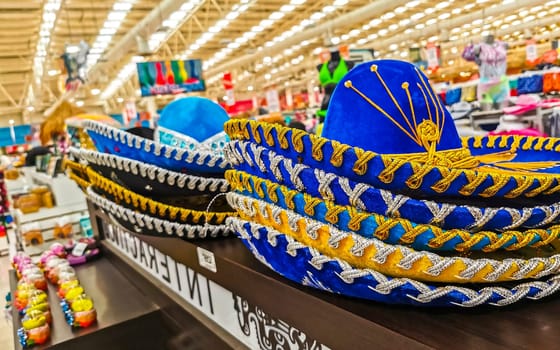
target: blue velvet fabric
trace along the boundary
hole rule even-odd
[[[189,136],[199,142],[201,142],[219,133],[223,132],[223,124],[230,119],[226,112],[220,105],[213,101],[206,98],[193,96],[179,99],[172,102],[165,107],[162,111],[158,123],[158,127],[162,127],[173,131],[180,134]],[[174,145],[169,138],[170,135],[158,129],[160,142],[170,145]]]
[[[318,289],[337,294],[391,304],[399,304],[419,306],[442,307],[453,307],[470,299],[458,289],[453,289],[428,303],[424,303],[414,300],[421,292],[408,280],[400,279],[403,283],[399,286],[394,288],[388,293],[380,293],[375,290],[379,282],[369,274],[356,278],[349,284],[338,276],[343,270],[338,261],[330,261],[323,264],[321,269],[315,268],[310,262],[313,256],[308,248],[298,249],[294,257],[288,253],[286,235],[280,235],[273,237],[273,246],[269,240],[267,229],[262,227],[258,231],[258,239],[251,229],[250,224],[244,224],[245,231],[243,234],[237,233],[248,248],[259,258],[266,261],[267,265],[276,272],[292,281]],[[485,304],[495,303],[502,298],[494,292]],[[531,287],[527,297],[532,297],[538,294],[539,290]],[[433,290],[437,287],[424,284],[429,290]],[[391,277],[387,277],[388,282],[393,279]],[[248,233],[250,237],[244,238]]]
[[[297,194],[293,199],[295,205],[295,209],[289,209],[286,203],[284,196],[279,189],[276,192],[278,198],[278,202],[273,201],[269,196],[266,188],[263,188],[265,195],[264,201],[278,206],[284,209],[293,211],[304,217],[310,217],[316,220],[328,224],[332,224],[326,219],[327,209],[326,203],[322,202],[315,206],[314,213],[310,216],[305,210],[306,201],[303,194]],[[432,248],[427,244],[436,237],[431,229],[427,229],[424,233],[419,234],[410,246],[416,250],[429,251],[455,251],[457,246],[466,242],[458,236],[451,239],[438,248]],[[352,230],[348,227],[351,217],[348,211],[343,211],[338,216],[338,221],[334,226],[341,230],[358,234],[364,237],[370,238],[374,237],[374,232],[379,226],[374,217],[369,217],[361,222],[361,226],[359,231]],[[397,224],[390,229],[387,239],[383,241],[390,244],[400,244],[400,239],[408,233],[405,228],[401,224]],[[480,251],[492,243],[489,237],[484,237],[482,240],[470,248],[471,251]],[[261,199],[256,193],[247,191],[241,191],[240,194],[254,198]],[[513,237],[502,245],[505,248],[513,244],[519,243],[517,239]],[[548,237],[542,237],[536,234],[530,244],[534,244]],[[410,222],[413,228],[418,225],[414,222]],[[253,180],[249,182],[254,186]],[[499,231],[496,236],[500,237]]]
[[[396,193],[410,190],[405,183],[414,173],[411,163],[406,163],[397,169],[391,182],[387,183],[380,180],[379,175],[387,168],[380,156],[376,156],[368,162],[367,171],[362,175],[357,174],[353,169],[357,157],[355,152],[352,148],[344,154],[344,158],[341,166],[337,167],[330,162],[333,151],[332,143],[328,140],[322,147],[323,158],[317,161],[312,154],[312,145],[308,135],[302,138],[303,148],[302,154],[296,151],[292,143],[292,130],[288,131],[284,137],[289,143],[287,150],[281,147],[276,130],[272,130],[271,135],[275,142],[271,147],[265,142],[260,143],[256,141],[253,134],[249,130],[249,141],[270,149],[283,156],[287,157],[296,162],[300,162],[309,166],[346,177],[357,182],[363,182],[379,188],[388,189]],[[459,175],[443,193],[437,192],[431,187],[443,178],[438,168],[434,168],[424,177],[422,182],[414,192],[434,198],[449,196],[464,196],[458,192],[469,182],[465,174]],[[560,165],[560,152],[553,150],[545,150],[535,151],[531,149],[525,150],[518,148],[515,157],[510,161],[519,162],[551,161]],[[505,147],[499,147],[497,142],[493,148],[484,147],[487,142],[483,141],[483,147],[479,148],[472,147],[473,139],[468,141],[470,151],[474,155],[482,155],[509,150],[515,138],[511,137],[507,142]],[[500,205],[509,206],[507,201],[515,203],[516,199],[503,198],[512,190],[518,188],[518,184],[514,178],[510,178],[501,189],[497,191],[494,197],[501,197]],[[551,167],[529,171],[523,170],[523,174],[537,176],[541,173],[549,173],[560,174],[560,166],[555,165]],[[488,175],[485,180],[467,197],[475,197],[494,184],[494,180]],[[522,193],[527,193],[540,186],[535,177],[532,184],[523,190]],[[553,188],[560,184],[559,178],[553,179],[549,188]],[[257,131],[260,135],[260,141],[265,139],[262,130],[259,126]],[[491,164],[490,166],[500,168],[500,164]],[[554,143],[554,138],[549,140]]]
[[[512,224],[513,220],[511,213],[497,206],[497,210],[492,219],[482,225],[471,230],[471,226],[475,224],[477,220],[466,206],[456,206],[439,226],[448,229],[461,229],[474,231],[487,230],[500,230]],[[298,190],[283,161],[279,163],[279,168],[283,179],[278,179],[270,169],[269,150],[263,150],[260,157],[264,163],[267,170],[263,172],[256,164],[257,156],[250,147],[244,147],[253,161],[252,164],[244,162],[235,166],[236,169],[267,180],[284,185],[293,190]],[[411,198],[400,206],[398,210],[400,217],[419,224],[430,224],[434,218],[434,215],[424,200],[418,200]],[[365,211],[382,215],[386,215],[389,208],[378,188],[370,187],[359,197],[365,206]],[[318,198],[323,198],[320,191],[320,184],[313,169],[307,167],[298,174],[305,187],[304,192]],[[351,205],[349,195],[341,188],[340,178],[336,177],[330,184],[330,188],[334,196],[334,203],[346,206]],[[546,217],[545,207],[549,208],[553,213],[553,205],[533,208],[530,215],[521,227],[530,227],[539,225]],[[232,146],[241,152],[240,141],[233,141]],[[520,217],[526,215],[522,209],[512,209],[518,212]],[[350,187],[355,188],[358,183],[349,180]],[[481,207],[481,216],[490,209]],[[560,217],[556,217],[558,218],[548,224],[560,223]],[[436,202],[440,208],[443,202]],[[393,199],[397,196],[391,193]],[[285,160],[293,164],[289,159]]]
[[[411,63],[393,60],[379,60],[361,64],[350,70],[336,87],[330,102],[322,134],[325,138],[379,153],[390,154],[401,154],[426,152],[426,148],[416,142],[398,127],[396,123],[413,135],[416,131],[416,125],[420,125],[423,120],[430,120],[437,125],[441,137],[436,147],[438,151],[461,148],[461,142],[451,116],[431,87],[426,76]],[[349,81],[362,95],[348,87]],[[373,66],[377,67],[377,72],[372,71]],[[388,116],[394,118],[393,122]],[[408,83],[408,89],[404,88]]]
[[[185,173],[200,174],[205,173],[222,174],[225,170],[214,165],[211,166],[207,164],[208,158],[204,157],[203,161],[198,162],[202,157],[199,153],[194,156],[195,161],[190,163],[186,162],[189,152],[184,153],[180,159],[176,159],[177,150],[180,149],[170,146],[164,146],[160,155],[154,153],[155,148],[154,145],[146,146],[151,140],[141,138],[141,149],[135,148],[133,143],[122,142],[106,135],[101,134],[88,128],[87,132],[98,151],[140,161],[173,171]],[[171,150],[171,155],[168,159],[164,155],[167,149]],[[137,138],[137,136],[130,134],[127,136]],[[191,154],[197,152],[195,151],[190,151]]]

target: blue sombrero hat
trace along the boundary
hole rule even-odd
[[[557,292],[560,288],[560,275],[555,274],[543,280],[524,282],[512,285],[497,285],[487,286],[477,289],[454,285],[428,284],[407,278],[392,278],[372,269],[360,269],[341,259],[323,254],[287,235],[265,226],[231,217],[228,222],[259,261],[274,271],[295,282],[317,289],[338,294],[386,303],[436,307],[473,307],[483,305],[504,306],[528,299],[534,300],[547,297]]]
[[[494,136],[460,139],[450,115],[437,97],[424,74],[410,63],[390,60],[380,60],[359,65],[348,73],[334,90],[321,137],[308,134],[302,131],[269,124],[243,120],[232,120],[226,123],[225,130],[232,139],[249,141],[300,163],[362,183],[412,196],[479,198],[537,198],[553,202],[557,201],[560,188],[560,139],[516,136]]]
[[[69,152],[71,156],[85,166],[89,166],[99,174],[119,184],[136,193],[156,199],[206,194],[211,195],[228,192],[229,188],[227,181],[221,177],[198,176],[176,172],[124,157],[85,149],[70,148]]]
[[[527,247],[539,248],[545,247],[560,238],[560,225],[555,225],[525,230],[479,231],[473,233],[457,228],[443,229],[438,226],[427,224],[421,224],[402,218],[393,218],[377,214],[365,212],[352,206],[342,206],[333,203],[296,190],[291,190],[284,186],[238,171],[228,171],[225,176],[235,191],[249,197],[262,200],[277,205],[281,208],[335,227],[343,231],[352,232],[364,237],[379,239],[391,244],[406,244],[417,250],[429,250],[441,252],[448,251],[455,251],[461,253],[476,251],[491,252],[502,250],[514,251]]]
[[[223,147],[228,140],[226,135],[223,131],[223,125],[229,118],[225,110],[215,102],[201,97],[185,97],[172,102],[163,110],[152,140],[100,123],[88,121],[83,124],[98,151],[117,155],[157,166],[161,168],[178,172],[194,174],[202,174],[207,173],[216,174],[223,173],[228,164],[223,155]]]
[[[447,229],[460,229],[469,232],[477,232],[483,230],[505,231],[526,228],[543,227],[560,222],[560,203],[555,202],[548,205],[505,207],[486,207],[483,202],[464,204],[449,203],[440,201],[418,199],[386,190],[376,188],[368,184],[355,182],[347,178],[296,162],[273,151],[246,141],[231,141],[224,150],[234,167],[253,176],[284,185],[293,190],[304,191],[309,195],[341,205],[350,205],[362,211],[397,218],[404,218],[418,224],[430,224]]]
[[[507,305],[525,299],[540,299],[560,289],[559,226],[560,202],[555,194],[560,188],[556,150],[557,139],[506,137],[460,139],[450,116],[433,92],[425,76],[409,63],[395,61],[377,61],[360,65],[346,75],[334,91],[322,138],[288,128],[247,121],[229,121],[225,127],[232,140],[224,150],[234,169],[224,175],[233,188],[227,199],[239,216],[227,221],[257,258],[275,271],[299,283],[345,295],[390,303],[433,306]],[[500,205],[491,205],[494,198],[500,198]]]

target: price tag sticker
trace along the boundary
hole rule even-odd
[[[80,242],[75,245],[72,251],[72,255],[77,256],[83,256],[86,250],[88,245],[86,243]]]
[[[212,252],[200,247],[197,247],[197,253],[199,265],[215,273],[217,272],[216,261],[213,253]]]

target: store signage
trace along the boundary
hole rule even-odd
[[[267,105],[269,113],[272,112],[279,112],[281,111],[279,95],[277,90],[275,89],[268,89],[266,93],[266,97]]]
[[[137,63],[138,78],[142,96],[164,95],[169,94],[176,94],[194,91],[205,91],[205,83],[202,77],[202,65],[201,60],[169,60],[165,61],[143,62]]]
[[[183,264],[176,261],[122,228],[107,222],[103,221],[103,228],[107,242],[131,259],[138,266],[153,276],[177,295],[251,349],[287,349],[328,350],[329,348],[316,340],[308,338],[306,334],[283,321],[272,317],[258,306],[252,304],[241,296],[237,295]],[[200,263],[210,266],[216,264],[213,253],[206,250],[197,253]]]
[[[440,59],[439,47],[434,43],[431,42],[427,44],[426,49],[428,68],[432,70],[432,71],[436,71],[439,67],[439,57]]]
[[[538,56],[536,41],[532,39],[526,41],[526,59],[527,63],[532,64],[536,63]]]
[[[131,122],[137,118],[137,112],[136,105],[134,100],[127,100],[124,105],[123,108],[123,122],[125,126],[129,126]]]

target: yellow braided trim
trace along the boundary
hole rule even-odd
[[[400,218],[389,218],[378,214],[359,212],[351,206],[340,206],[330,201],[319,199],[308,194],[302,193],[305,203],[304,212],[310,216],[314,215],[316,206],[323,202],[328,210],[326,220],[332,224],[338,223],[340,213],[347,212],[350,218],[349,229],[353,231],[360,231],[364,220],[371,218],[377,223],[377,228],[372,232],[365,233],[384,241],[388,239],[390,230],[399,225],[403,228],[404,234],[399,239],[400,244],[413,244],[419,236],[428,232],[435,236],[427,242],[428,248],[439,249],[449,241],[458,238],[463,242],[454,246],[455,250],[459,252],[470,252],[474,246],[486,238],[491,242],[482,249],[483,252],[492,252],[503,248],[505,244],[515,238],[517,242],[504,249],[514,251],[528,246],[537,248],[549,244],[560,237],[560,225],[554,225],[547,229],[529,229],[525,231],[510,230],[498,234],[491,231],[481,231],[474,233],[459,229],[446,230],[436,226],[427,224],[415,224],[408,220]],[[271,181],[259,178],[240,171],[228,170],[225,174],[225,178],[230,184],[233,191],[244,191],[255,192],[260,199],[265,199],[264,193],[266,188],[272,186],[281,192],[289,209],[296,209],[293,199],[299,192],[291,190],[284,186],[273,183]],[[533,240],[540,236],[540,241],[530,245]],[[270,199],[276,204],[280,204],[280,199],[276,196],[277,201]],[[263,193],[262,197],[258,192]]]
[[[137,209],[144,211],[147,209],[150,214],[156,216],[169,219],[171,221],[181,220],[185,222],[189,221],[195,224],[202,224],[206,223],[213,224],[222,224],[228,216],[236,216],[236,212],[219,212],[221,213],[199,211],[182,208],[164,204],[153,200],[135,193],[119,185],[100,175],[88,167],[87,172],[88,176],[91,180],[91,184],[114,196]]]
[[[334,141],[330,141],[333,151],[330,161],[333,166],[342,167],[345,153],[352,149],[357,157],[352,167],[353,171],[360,176],[367,173],[369,162],[377,156],[381,156],[385,169],[377,176],[382,183],[389,183],[393,181],[395,172],[406,163],[410,163],[413,169],[412,180],[406,182],[418,187],[431,169],[437,169],[443,178],[431,187],[439,193],[444,193],[449,187],[461,174],[465,174],[468,183],[459,190],[460,195],[471,196],[489,176],[495,185],[485,189],[480,196],[487,197],[495,196],[507,183],[497,172],[483,172],[476,169],[453,169],[444,166],[427,164],[412,160],[399,159],[386,155],[381,155],[355,147],[351,147]],[[330,140],[298,130],[291,129],[275,124],[268,124],[267,130],[276,130],[279,140],[280,147],[286,149],[287,132],[292,130],[291,139],[294,150],[299,153],[303,153],[303,137],[308,137],[312,145],[317,145],[312,156],[316,159],[323,159],[322,147]],[[249,130],[253,135],[257,144],[263,145],[261,137],[262,127],[265,124],[250,120],[235,119],[228,121],[225,125],[225,129],[231,139],[244,140],[250,140]],[[550,188],[557,175],[553,174],[539,174],[529,178],[537,181],[538,186],[527,193],[515,189],[504,195],[508,198],[515,198],[522,195],[532,197],[542,194],[550,195],[560,191],[560,185]],[[472,147],[479,148],[484,147],[483,140],[487,140],[487,147],[494,146],[499,141],[499,147],[507,147],[508,141],[512,138],[511,150],[515,151],[518,147],[522,147],[528,142],[533,143],[536,138],[529,141],[525,137],[517,135],[501,136],[473,137]],[[534,150],[550,149],[554,148],[560,150],[560,139],[545,138],[544,140],[539,140],[532,146]],[[456,154],[452,154],[453,158],[461,165],[468,168],[473,165],[471,159],[465,160],[465,165],[459,162],[466,153],[462,150],[457,150]],[[526,175],[510,174],[509,176],[519,183],[525,183]],[[462,143],[464,147],[468,146],[470,138],[463,138]],[[275,140],[266,140],[272,142],[272,147]],[[459,174],[454,170],[460,170]],[[323,144],[322,139],[326,140]]]
[[[90,182],[89,182],[78,175],[74,173],[75,172],[71,169],[69,169],[68,175],[70,179],[77,183],[78,186],[85,192],[86,189],[91,185]]]
[[[426,273],[434,265],[426,255],[415,261],[410,269],[399,267],[405,256],[399,248],[387,256],[385,262],[380,263],[373,259],[377,253],[376,247],[372,244],[365,248],[361,255],[351,254],[352,249],[356,244],[354,236],[350,235],[339,241],[337,246],[330,245],[329,240],[333,237],[329,225],[322,225],[317,231],[317,239],[314,239],[307,234],[308,227],[304,219],[297,220],[297,230],[293,230],[289,224],[287,211],[283,210],[279,213],[280,222],[275,222],[271,205],[265,205],[265,213],[261,212],[262,208],[254,201],[246,197],[245,202],[254,208],[253,214],[239,210],[240,217],[245,220],[254,222],[274,229],[280,232],[291,236],[298,241],[319,251],[323,254],[341,259],[358,268],[373,269],[387,275],[395,277],[404,277],[422,281],[453,283],[489,283],[484,277],[495,271],[491,264],[488,264],[469,279],[459,277],[468,267],[463,260],[457,259],[447,266],[436,276]],[[545,263],[539,262],[531,271],[520,277],[513,278],[520,269],[518,264],[514,263],[493,282],[499,282],[520,279],[533,278],[545,268]]]
[[[65,159],[63,163],[63,167],[66,168],[68,168],[77,172],[81,172],[85,173],[86,169],[87,168],[83,165],[77,162],[72,161],[68,159]]]
[[[512,140],[510,147],[512,152],[520,148],[523,150],[530,150],[541,151],[543,150],[550,151],[560,146],[560,138],[544,137],[513,135],[504,135],[502,136],[478,136],[462,138],[462,144],[465,148],[469,147],[469,141],[472,140],[472,144],[471,147],[476,148],[494,148],[497,142],[499,147],[502,148],[508,147],[509,140]],[[486,140],[486,143],[482,142]]]

